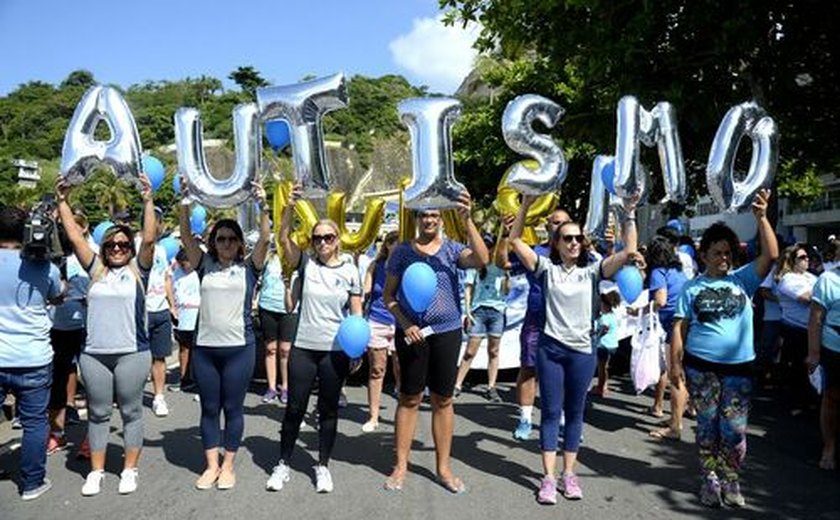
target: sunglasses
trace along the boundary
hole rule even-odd
[[[104,243],[104,249],[107,251],[113,251],[117,249],[127,251],[131,249],[131,243],[127,241],[109,241]]]
[[[316,245],[321,243],[330,244],[334,243],[337,237],[335,234],[328,234],[324,235],[312,235],[312,242]]]
[[[215,238],[216,243],[231,243],[239,241],[238,237],[234,236],[230,236],[220,235]]]
[[[562,238],[565,243],[572,243],[570,242],[575,241],[578,243],[583,243],[584,239],[584,235],[582,234],[579,234],[575,235],[563,235]]]

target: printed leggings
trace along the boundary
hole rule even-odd
[[[704,477],[714,473],[725,482],[733,482],[738,480],[742,463],[746,455],[747,446],[746,431],[753,383],[751,376],[722,375],[715,372],[698,370],[687,366],[685,372],[690,397],[696,408],[697,416],[696,442],[698,446],[701,471]]]

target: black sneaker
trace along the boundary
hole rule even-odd
[[[495,403],[502,403],[503,401],[495,387],[491,387],[487,389],[485,396],[490,402]]]

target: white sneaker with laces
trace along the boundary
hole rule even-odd
[[[130,494],[137,490],[137,484],[138,472],[137,468],[128,468],[123,470],[120,476],[120,480],[118,488],[118,492],[121,494]]]
[[[168,416],[169,412],[167,404],[163,395],[157,395],[154,399],[152,405],[152,409],[154,414],[158,417],[163,417]]]
[[[100,493],[101,489],[101,484],[105,477],[105,473],[104,470],[94,470],[87,475],[85,483],[82,488],[81,493],[84,496],[94,496]]]
[[[317,465],[315,466],[316,484],[316,493],[329,493],[333,491],[334,487],[332,478],[329,469],[325,466]]]
[[[282,460],[274,467],[271,475],[266,483],[266,490],[271,491],[279,491],[283,489],[284,484],[290,480],[290,467]]]

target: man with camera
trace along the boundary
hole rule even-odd
[[[20,453],[20,471],[19,488],[23,501],[36,499],[50,489],[51,482],[46,477],[46,453],[48,430],[47,408],[52,380],[52,350],[49,336],[51,324],[47,308],[48,302],[57,301],[62,291],[59,269],[49,259],[42,246],[44,237],[32,231],[40,226],[21,209],[3,206],[0,210],[0,403],[9,392],[15,395],[23,431]]]

